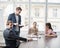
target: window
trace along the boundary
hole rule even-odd
[[[7,0],[0,0],[1,1],[9,1]]]
[[[15,0],[18,2],[29,2],[29,0]]]
[[[53,9],[53,17],[57,17],[57,9]]]
[[[50,22],[52,25],[54,31],[59,32],[60,30],[59,31],[60,26],[58,26],[60,23],[60,15],[59,17],[60,11],[59,13],[60,9],[59,10],[60,6],[54,5],[49,5],[48,8],[48,13],[47,22]]]
[[[39,1],[35,0],[31,0],[31,2],[45,2],[45,0],[37,0]]]
[[[60,0],[51,0],[53,1],[49,0],[48,1],[48,2],[53,3],[60,3]]]
[[[30,19],[31,17],[30,22],[30,27],[35,20],[37,22],[37,26],[39,29],[39,31],[44,31],[45,25],[45,11],[44,13],[45,9],[45,6],[44,5],[36,4],[32,4],[31,7],[31,14]],[[33,21],[32,22],[32,20],[33,20]]]
[[[0,9],[0,23],[1,21],[0,26],[0,30],[4,29],[3,26],[4,28],[3,19],[3,15],[2,17],[3,11],[4,10]]]

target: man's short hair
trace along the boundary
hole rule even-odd
[[[12,24],[14,23],[10,20],[8,20],[6,24],[7,25],[9,25],[9,23],[13,23]]]
[[[22,8],[20,7],[16,7],[16,10],[21,10],[22,12]]]

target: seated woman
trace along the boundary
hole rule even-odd
[[[38,35],[38,30],[37,26],[36,28],[37,24],[36,22],[33,22],[33,27],[30,28],[28,34],[32,35],[30,34],[37,35]]]
[[[55,31],[54,33],[52,27],[50,23],[46,23],[46,30],[45,33],[46,31],[46,36],[50,36],[54,37],[57,36]]]

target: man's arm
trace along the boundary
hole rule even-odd
[[[21,16],[19,16],[19,23],[21,26]]]
[[[17,40],[19,40],[27,42],[28,40],[27,39],[22,37],[18,37]]]
[[[26,43],[27,39],[25,38],[17,36],[15,32],[10,31],[10,35],[9,35],[11,39],[18,40],[25,41]]]
[[[21,27],[21,15],[19,15],[19,27],[21,28],[25,26],[23,24]]]

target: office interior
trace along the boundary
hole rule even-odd
[[[38,35],[42,38],[34,39],[34,41],[28,42],[26,43],[22,42],[19,48],[60,48],[60,0],[0,0],[0,46],[5,46],[3,36],[3,32],[6,27],[6,22],[9,15],[10,14],[14,12],[16,7],[21,7],[22,9],[21,15],[20,13],[22,19],[20,20],[22,20],[21,24],[26,26],[22,27],[24,28],[21,28],[20,36],[23,37],[29,36],[28,35],[28,31],[31,26],[32,26],[33,22],[37,22],[37,26],[39,31],[38,32],[40,33],[37,33],[42,35]],[[46,22],[50,22],[55,33],[56,32],[57,33],[57,37],[55,38],[50,39],[52,38],[50,38],[45,41],[45,34],[44,36],[45,32],[45,23],[48,23]]]

